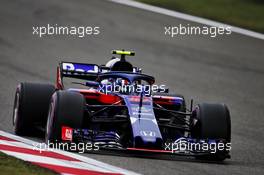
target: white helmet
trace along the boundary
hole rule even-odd
[[[105,66],[109,68],[112,68],[115,63],[121,60],[119,59],[121,58],[114,57],[113,56],[111,60],[107,62]]]

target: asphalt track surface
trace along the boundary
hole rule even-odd
[[[229,106],[232,118],[232,158],[221,164],[195,161],[187,159],[165,160],[159,157],[155,159],[126,156],[87,154],[83,155],[144,174],[264,174],[264,84],[264,41],[237,34],[215,38],[207,36],[180,36],[172,38],[164,35],[164,25],[172,25],[185,24],[200,25],[182,20],[101,0],[58,0],[54,1],[50,0],[41,1],[37,0],[17,1],[1,0],[0,11],[0,119],[0,129],[13,133],[11,119],[14,94],[16,86],[20,81],[41,82],[55,82],[56,64],[62,60],[103,64],[111,57],[110,50],[117,48],[132,49],[136,51],[136,57],[131,59],[132,63],[143,68],[144,72],[155,76],[158,84],[165,83],[172,91],[186,95],[186,99],[194,98],[196,103],[203,102],[223,102]],[[32,34],[32,26],[52,24],[83,26],[100,26],[100,35],[81,38],[70,36],[52,36],[40,38]]]

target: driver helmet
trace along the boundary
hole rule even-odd
[[[116,57],[112,57],[112,59],[106,63],[105,67],[107,67],[111,70],[109,71],[118,71],[133,72],[133,68],[132,64],[124,60],[120,60],[122,59]],[[128,81],[127,80],[117,79],[115,81],[116,84],[121,85],[128,85]],[[113,81],[109,79],[110,80],[103,80],[102,84],[112,84],[113,82]]]
[[[122,59],[116,57],[112,57],[112,59],[111,60],[107,62],[105,66],[109,68],[110,68],[111,71],[122,71],[133,72],[133,65],[130,63],[124,60],[120,60]]]

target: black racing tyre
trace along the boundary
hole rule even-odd
[[[213,104],[201,103],[203,104],[198,104],[193,112],[192,116],[193,122],[194,122],[191,130],[191,134],[193,138],[204,139],[221,139],[226,140],[229,144],[231,141],[231,122],[229,110],[225,104]],[[221,152],[219,153],[213,154],[209,157],[205,156],[206,159],[210,159],[214,160],[221,161],[225,159],[225,157]]]
[[[54,93],[51,99],[49,111],[46,128],[46,134],[45,139],[47,144],[48,142],[52,143],[61,142],[62,140],[61,141],[62,126],[65,126],[73,128],[82,128],[84,120],[85,100],[85,99],[82,94],[78,93],[79,92],[63,91],[56,91],[58,92]]]
[[[229,111],[226,105],[222,104],[213,104],[201,103],[203,104],[198,104],[193,113],[193,117],[198,120],[197,121],[197,122],[194,126],[192,135],[197,138],[204,139],[224,139],[230,142],[231,140],[231,121]]]
[[[175,97],[179,97],[183,99],[183,103],[180,107],[178,106],[170,106],[172,105],[168,106],[164,107],[170,110],[175,110],[183,112],[186,112],[186,103],[183,95],[177,94],[172,94],[168,93],[156,92],[158,93],[154,93],[151,95],[164,96]]]
[[[50,99],[52,95],[55,91],[55,87],[53,85],[47,84],[31,83],[23,82],[25,83],[20,83],[17,87],[16,91],[15,96],[13,111],[13,122],[14,130],[15,134],[20,135],[25,135],[30,136],[34,134],[35,134],[34,130],[36,126],[45,126],[46,121],[48,112]]]

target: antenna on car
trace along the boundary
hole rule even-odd
[[[126,55],[131,56],[135,56],[135,52],[133,51],[125,51],[124,49],[122,50],[113,50],[112,53],[113,54],[121,55],[121,61],[126,61],[125,58]]]

